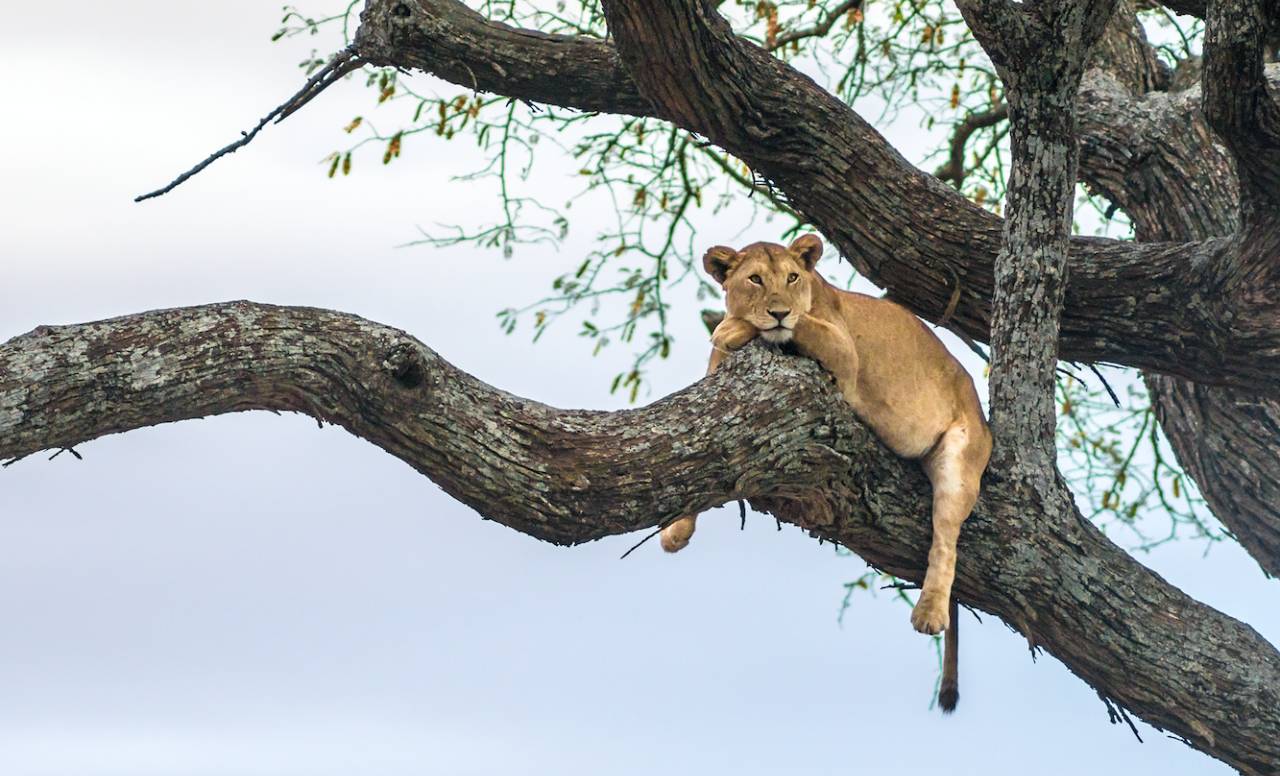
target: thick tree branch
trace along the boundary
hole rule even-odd
[[[1241,184],[1241,205],[1246,225],[1252,225],[1260,221],[1274,228],[1280,207],[1280,106],[1269,92],[1264,72],[1264,53],[1271,23],[1280,21],[1280,0],[1209,0],[1206,22],[1202,76],[1204,108],[1208,120],[1235,155]]]
[[[1129,46],[1129,56],[1094,63],[1102,68],[1088,72],[1081,94],[1081,177],[1131,216],[1139,241],[1198,239],[1231,233],[1237,229],[1238,188],[1233,157],[1218,144],[1201,111],[1201,90],[1198,85],[1180,92],[1150,92],[1147,84],[1129,78],[1149,54]],[[1162,426],[1185,470],[1196,480],[1212,511],[1268,573],[1280,577],[1280,448],[1280,397],[1200,384],[1149,373],[1145,379]],[[1125,9],[1109,37],[1146,43],[1130,9]],[[1271,66],[1267,73],[1273,89],[1280,87],[1280,66]]]
[[[1112,71],[1092,70],[1086,74],[1079,97],[1080,115],[1081,178],[1096,192],[1108,198],[1133,219],[1136,238],[1142,242],[1158,242],[1176,239],[1173,235],[1186,234],[1188,225],[1197,225],[1193,231],[1208,236],[1229,236],[1237,230],[1237,185],[1232,156],[1220,146],[1200,111],[1200,86],[1178,92],[1136,92],[1115,77]],[[1180,224],[1174,231],[1164,224]],[[1280,82],[1280,68],[1275,73]]]
[[[491,92],[523,100],[563,106],[584,111],[633,115],[652,115],[654,109],[640,94],[619,61],[612,46],[604,41],[581,36],[553,35],[491,21],[456,0],[370,0],[362,12],[353,47],[370,63],[389,67],[421,69],[465,88]]]
[[[697,385],[645,408],[614,413],[560,410],[503,393],[468,376],[401,331],[337,312],[237,303],[147,313],[84,325],[44,327],[0,345],[0,457],[15,457],[161,422],[253,409],[298,411],[340,426],[399,457],[485,517],[539,538],[567,545],[656,525],[661,519],[744,498],[907,579],[921,580],[930,539],[928,485],[917,465],[894,457],[858,422],[817,364],[761,346],[749,347]],[[987,475],[980,504],[962,536],[956,591],[962,600],[993,612],[1110,698],[1248,774],[1265,774],[1280,758],[1280,654],[1251,628],[1189,598],[1134,561],[1079,517],[1069,500],[1040,504],[1020,501],[997,468]]]
[[[960,281],[962,294],[950,325],[975,340],[988,340],[994,264],[1003,223],[932,177],[914,168],[850,108],[801,74],[704,15],[688,21],[695,26],[664,31],[635,56],[654,60],[653,69],[682,79],[669,87],[698,89],[712,104],[687,102],[674,90],[668,100],[644,100],[607,43],[517,30],[485,21],[454,0],[369,0],[355,46],[362,58],[380,64],[424,69],[463,86],[585,110],[653,114],[705,135],[770,179],[864,274],[925,319],[939,320]],[[1231,280],[1212,274],[1220,256],[1240,249],[1230,240],[1159,246],[1137,246],[1117,240],[1073,239],[1059,351],[1069,360],[1115,362],[1217,383],[1272,390],[1280,380],[1280,300],[1237,296]],[[716,51],[714,60],[705,59],[703,47]],[[679,48],[687,37],[695,48]]]
[[[1153,47],[1147,41],[1144,29],[1137,19],[1132,0],[1118,0],[1109,25],[1094,45],[1088,67],[1106,72],[1123,83],[1130,92],[1140,94],[1169,88],[1173,75],[1172,70],[1156,53]]]
[[[1180,379],[1148,374],[1144,376],[1159,420],[1185,471],[1193,478],[1212,511],[1267,574],[1280,579],[1280,457],[1280,400],[1273,396],[1261,396],[1234,389],[1200,385]]]

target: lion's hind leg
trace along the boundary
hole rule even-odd
[[[696,515],[689,515],[677,519],[662,529],[659,537],[662,548],[669,553],[677,552],[687,546],[696,528]]]
[[[933,489],[932,519],[933,535],[925,581],[911,617],[915,629],[926,634],[937,634],[949,626],[949,606],[955,571],[957,541],[962,523],[970,514],[977,499],[981,476],[986,465],[990,450],[989,435],[984,427],[961,422],[948,429],[922,463]]]

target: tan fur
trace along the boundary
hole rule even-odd
[[[915,629],[932,635],[949,628],[950,600],[960,526],[971,512],[991,450],[991,437],[971,378],[943,344],[919,319],[897,303],[835,288],[812,270],[823,249],[816,235],[804,235],[788,246],[758,242],[738,251],[717,245],[704,255],[704,267],[726,290],[727,315],[712,335],[713,348],[708,373],[714,370],[727,353],[741,347],[756,336],[777,344],[793,341],[798,351],[817,360],[833,376],[846,402],[889,448],[902,457],[919,460],[932,485],[933,538],[924,585],[911,617]],[[662,531],[662,546],[671,553],[685,547],[694,531],[696,515],[678,519]],[[944,675],[944,686],[955,687],[954,663],[951,677]]]

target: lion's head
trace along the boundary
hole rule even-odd
[[[822,254],[822,242],[815,234],[798,237],[789,247],[767,242],[754,243],[738,251],[722,246],[711,247],[703,257],[704,268],[725,290],[728,315],[744,319],[756,327],[766,341],[778,344],[790,341],[796,321],[811,309],[813,284],[817,281],[812,269]]]

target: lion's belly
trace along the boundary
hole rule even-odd
[[[907,458],[920,458],[932,449],[943,432],[954,422],[955,413],[954,399],[939,386],[922,385],[904,386],[884,386],[873,383],[865,385],[860,381],[858,396],[850,403],[855,412],[895,454]]]

